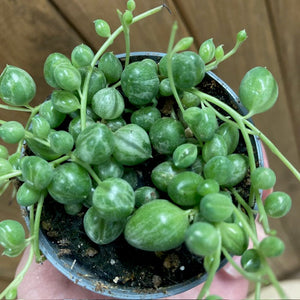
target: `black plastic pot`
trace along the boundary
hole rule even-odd
[[[47,197],[44,206],[41,220],[40,243],[40,249],[46,257],[58,270],[75,283],[87,289],[106,296],[126,299],[149,299],[165,297],[184,292],[198,285],[207,279],[202,263],[202,259],[190,254],[184,245],[176,249],[162,253],[155,253],[138,250],[128,245],[122,236],[109,245],[99,246],[90,241],[84,232],[82,221],[83,213],[75,216],[71,216],[65,213],[63,206]],[[200,86],[201,90],[218,97],[235,108],[242,114],[246,114],[246,110],[241,105],[237,96],[226,84],[212,72],[208,72]],[[139,52],[130,54],[133,61],[150,58],[158,62],[164,53]],[[255,153],[258,165],[263,165],[263,157],[261,145],[258,139],[252,138]],[[245,152],[245,147],[241,139],[239,147],[241,152]],[[119,55],[119,59],[124,60],[125,55]],[[222,260],[221,267],[225,264],[227,260]]]

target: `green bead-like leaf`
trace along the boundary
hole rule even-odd
[[[6,103],[10,105],[17,106],[21,106],[29,104],[34,97],[36,93],[36,85],[32,77],[24,70],[14,66],[7,65],[0,76],[0,98]]]
[[[115,147],[113,154],[114,158],[119,162],[124,165],[131,166],[136,165],[145,161],[151,157],[152,153],[151,144],[147,132],[141,127],[135,124],[129,124],[124,126],[119,129],[114,133]]]
[[[241,82],[239,89],[239,98],[243,105],[247,108],[249,112],[249,116],[267,111],[269,109],[274,105],[277,99],[278,95],[278,86],[276,81],[270,71],[263,67],[255,67],[247,72]]]
[[[128,182],[120,178],[110,178],[101,182],[96,188],[93,194],[93,206],[98,210],[98,214],[103,218],[108,220],[115,221],[125,219],[131,214],[134,208],[135,200],[134,193],[133,189]]]
[[[95,243],[100,245],[104,245],[110,243],[119,237],[123,230],[125,226],[125,220],[117,220],[115,221],[103,219],[99,214],[97,209],[91,206],[85,214],[84,219],[84,229],[88,237]]]
[[[75,155],[81,160],[89,164],[99,164],[107,160],[112,154],[114,150],[115,146],[114,137],[112,133],[105,124],[95,123],[85,128],[78,136],[76,142],[76,146]]]
[[[94,54],[92,49],[88,46],[84,44],[82,44],[77,46],[72,50],[71,57],[71,61],[74,66],[78,68],[81,67],[90,65],[94,57]]]
[[[54,90],[51,95],[51,99],[54,109],[62,113],[67,114],[68,114],[75,111],[80,108],[80,104],[78,98],[72,93],[68,91],[60,90]]]
[[[53,167],[45,160],[37,156],[26,156],[21,159],[21,160],[20,164],[23,178],[31,187],[38,190],[42,190],[46,188],[50,183],[52,179],[54,174],[53,171]]]
[[[200,56],[203,60],[205,64],[209,62],[214,58],[215,54],[215,46],[212,38],[207,40],[202,43],[199,49],[199,54]]]
[[[10,144],[14,144],[19,142],[25,135],[25,130],[22,124],[16,121],[9,121],[0,126],[0,138],[5,142]]]
[[[0,245],[4,247],[4,251],[3,254],[11,257],[15,257],[19,255],[24,249],[26,245],[25,240],[25,232],[23,226],[18,222],[14,220],[5,220],[0,222]]]
[[[211,254],[216,251],[219,244],[220,238],[219,234],[215,227],[209,223],[203,222],[196,222],[191,225],[187,230],[185,234],[185,242],[188,248],[193,254],[201,256],[206,256]]]
[[[51,53],[47,58],[44,64],[44,70],[43,68],[44,73],[44,77],[48,85],[55,88],[59,88],[59,86],[56,81],[54,77],[54,70],[56,67],[58,65],[62,63],[70,64],[71,66],[71,61],[64,55],[60,53],[54,52],[56,53]]]
[[[91,179],[88,172],[82,167],[75,163],[72,162],[63,164],[55,168],[53,175],[53,179],[51,183],[48,188],[49,193],[53,199],[60,203],[65,204],[70,204],[79,203],[87,200],[89,196],[91,191],[92,185]]]
[[[105,21],[101,19],[98,19],[94,21],[95,29],[96,33],[100,36],[106,38],[110,36],[111,34],[111,32],[109,24]]]
[[[127,223],[124,232],[125,238],[129,244],[139,249],[150,251],[166,251],[177,247],[183,243],[186,230],[189,224],[188,214],[183,210],[166,200],[160,199],[156,199],[138,208]]]
[[[93,96],[92,103],[92,108],[95,113],[101,118],[111,120],[120,117],[124,110],[125,106],[124,100],[122,95],[121,94],[117,89],[110,87],[106,88],[104,88],[100,90]]]

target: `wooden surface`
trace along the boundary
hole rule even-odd
[[[166,9],[151,18],[134,25],[131,29],[132,37],[131,51],[166,51],[172,23],[177,20],[179,27],[177,38],[185,36],[192,36],[196,39],[193,48],[197,49],[204,40],[213,37],[215,44],[224,44],[224,50],[228,51],[234,45],[236,33],[245,27],[249,38],[235,56],[222,64],[216,72],[220,76],[237,92],[240,80],[249,69],[257,65],[265,66],[273,73],[279,84],[279,99],[275,106],[265,114],[254,116],[255,124],[269,137],[299,170],[300,164],[299,156],[300,142],[299,134],[300,126],[300,104],[299,100],[300,90],[299,80],[300,76],[300,41],[299,36],[300,0],[232,0],[228,1],[212,0],[165,1],[171,10],[171,15]],[[51,92],[43,78],[43,64],[47,56],[53,52],[61,52],[68,56],[77,44],[86,43],[95,50],[105,41],[94,33],[93,20],[100,18],[106,19],[114,30],[119,25],[116,8],[124,10],[126,1],[110,0],[0,0],[0,71],[8,64],[15,65],[26,70],[32,75],[38,86],[37,93],[34,103],[39,103]],[[300,266],[299,254],[300,250],[300,230],[298,224],[298,214],[300,210],[300,186],[283,164],[268,152],[270,164],[277,174],[276,190],[288,192],[293,200],[293,208],[289,215],[281,220],[271,220],[272,227],[276,229],[287,245],[283,256],[274,260],[272,264],[278,277],[282,279],[291,278],[299,276]],[[22,220],[20,212],[8,193],[0,199],[0,220],[10,218]],[[13,276],[18,260],[0,257],[0,291]],[[136,0],[138,13],[161,4],[161,0],[142,1]],[[24,123],[26,115],[0,111],[0,118],[6,120],[18,118]],[[110,49],[116,53],[124,53],[123,38],[119,37]]]

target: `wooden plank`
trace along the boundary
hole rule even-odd
[[[47,0],[17,1],[3,0],[0,4],[0,70],[2,71],[6,64],[14,65],[22,68],[29,72],[33,77],[37,85],[37,96],[33,103],[40,103],[49,95],[50,89],[46,84],[43,75],[43,64],[47,56],[52,52],[57,51],[68,55],[70,49],[83,41],[67,22],[65,22],[53,7]],[[14,200],[12,203],[9,191],[1,197],[0,208],[0,220],[7,219],[14,219],[24,223],[19,207]],[[8,258],[5,256],[0,256],[0,291],[13,279],[15,270],[20,258]],[[26,114],[0,110],[0,119],[8,120],[17,119],[24,123],[28,116]],[[12,145],[7,145],[11,153],[16,148]]]
[[[279,83],[280,94],[278,102],[269,112],[253,117],[257,127],[261,129],[299,169],[299,149],[296,144],[299,139],[299,128],[296,137],[291,119],[290,103],[284,79],[286,73],[282,70],[276,42],[271,26],[268,9],[264,2],[259,0],[247,1],[240,0],[222,1],[189,0],[185,1],[178,0],[174,2],[181,13],[186,25],[195,37],[197,48],[206,39],[213,37],[216,45],[224,44],[224,50],[230,50],[235,41],[235,36],[238,31],[245,28],[248,34],[248,39],[236,54],[221,65],[215,72],[237,92],[240,80],[249,69],[258,65],[267,66]],[[279,221],[272,222],[272,226],[286,242],[286,250],[284,255],[273,262],[277,274],[282,277],[300,267],[298,255],[300,248],[300,231],[296,225],[298,218],[299,205],[300,188],[299,183],[283,165],[268,151],[270,164],[277,174],[277,182],[276,189],[288,192],[294,200],[293,209],[288,216]],[[276,25],[286,32],[290,31],[288,26],[295,26],[294,32],[298,27],[292,22]],[[289,61],[288,65],[293,64],[296,70],[295,55],[283,57]],[[292,85],[298,84],[299,73],[297,77],[289,77]],[[278,7],[273,13],[273,18],[277,21]],[[288,6],[285,1],[276,1],[282,6]],[[297,10],[295,4],[291,9]],[[280,37],[285,34],[281,31]],[[281,44],[284,48],[287,43]],[[282,17],[282,23],[286,18]],[[298,51],[296,47],[293,51]]]
[[[27,0],[16,1],[4,0],[0,2],[0,26],[1,30],[0,37],[0,71],[4,68],[6,64],[16,65],[24,69],[32,75],[38,86],[37,91],[36,103],[48,96],[50,89],[46,84],[43,75],[43,64],[47,56],[52,52],[56,51],[69,55],[70,49],[83,41],[68,23],[64,21],[53,6],[46,0],[38,0],[26,1]]]
[[[270,14],[270,18],[276,47],[279,59],[278,61],[283,74],[283,83],[284,83],[293,124],[294,124],[294,133],[299,136],[300,126],[300,103],[298,99],[300,92],[299,77],[300,79],[300,72],[299,68],[300,58],[299,54],[300,50],[299,28],[300,26],[300,2],[297,0],[290,0],[286,1],[274,0],[276,1],[265,0]],[[300,149],[300,137],[297,139],[298,149]]]
[[[120,0],[111,0],[108,5],[103,5],[104,1],[92,0],[88,0],[84,1],[76,0],[71,1],[67,0],[52,0],[64,16],[81,35],[85,37],[89,45],[94,49],[98,49],[104,40],[95,33],[93,21],[97,19],[105,19],[110,25],[112,31],[120,26],[120,22],[116,12],[116,8],[120,9],[123,13],[126,8],[126,1]],[[132,25],[130,30],[132,38],[131,43],[131,51],[148,51],[167,52],[169,37],[172,25],[175,20],[178,20],[179,27],[177,39],[188,35],[188,31],[180,18],[180,15],[172,1],[166,2],[170,10],[164,9],[158,13],[152,16]],[[152,8],[156,7],[162,4],[162,0],[142,1],[140,0],[136,2],[136,9],[133,15],[137,15]],[[116,39],[114,43],[110,48],[115,53],[125,53],[123,34]]]

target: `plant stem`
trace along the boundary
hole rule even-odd
[[[47,141],[34,136],[31,132],[26,130],[25,133],[25,138],[34,140],[47,147],[50,147],[50,143]]]
[[[216,250],[213,255],[215,257],[214,258],[209,271],[208,272],[208,276],[199,294],[197,299],[202,299],[206,297],[208,295],[210,286],[211,286],[213,280],[218,269],[220,264],[221,246],[222,243],[221,238],[221,234],[219,228],[215,228],[218,230],[219,236],[219,241],[218,246]]]
[[[81,120],[81,126],[82,130],[85,129],[86,125],[86,114],[87,98],[87,94],[90,78],[94,67],[101,56],[113,42],[118,35],[123,31],[123,27],[122,25],[116,29],[107,39],[103,44],[95,55],[90,65],[90,67],[88,71],[87,72],[83,87],[81,102],[80,116]],[[141,14],[136,16],[132,19],[132,24],[137,22],[160,11],[161,10],[165,7],[164,5],[160,5]]]
[[[269,148],[271,152],[277,156],[293,174],[298,180],[299,182],[300,180],[300,173],[289,161],[269,139],[258,129],[250,122],[248,120],[244,120],[244,123],[253,131],[254,135],[257,135],[265,145]]]
[[[209,71],[215,69],[219,64],[220,63],[227,59],[231,56],[236,53],[238,49],[241,45],[243,43],[239,42],[236,42],[235,46],[227,53],[223,56],[223,58],[217,61],[214,61],[206,65],[206,71]]]
[[[102,181],[101,180],[95,172],[91,167],[90,165],[82,161],[73,155],[72,154],[71,159],[74,163],[75,162],[81,166],[88,171],[88,172],[91,176],[96,182],[98,184],[100,184]]]
[[[170,86],[173,93],[173,95],[181,112],[183,113],[184,111],[184,109],[180,100],[174,81],[172,67],[172,60],[174,53],[174,52],[172,49],[174,44],[176,32],[178,28],[177,22],[175,22],[172,27],[172,30],[170,36],[167,54],[167,69]]]
[[[15,107],[13,106],[0,104],[0,108],[2,109],[15,111],[26,112],[31,112],[31,109],[30,108],[20,107]]]
[[[258,274],[252,274],[246,271],[237,264],[233,259],[231,255],[230,255],[226,249],[227,248],[222,247],[222,252],[227,260],[245,279],[255,282],[262,280],[256,275]]]
[[[255,221],[252,209],[240,195],[235,188],[231,188],[228,190],[230,190],[238,202],[243,206],[247,213],[249,218],[250,224],[250,225],[252,228],[254,233],[256,234],[256,230]]]
[[[3,299],[8,292],[12,289],[17,287],[21,282],[22,281],[24,276],[29,268],[32,262],[34,257],[34,253],[33,248],[34,247],[30,246],[30,250],[28,258],[26,263],[24,267],[21,271],[9,285],[4,289],[0,295],[0,299]]]
[[[61,163],[65,161],[66,161],[71,158],[71,155],[67,155],[63,156],[57,159],[50,162],[49,164],[54,167],[55,167]]]
[[[236,215],[240,221],[245,231],[251,239],[255,248],[257,248],[259,244],[259,242],[256,233],[250,226],[242,214],[243,214],[237,207],[233,205],[233,210]]]
[[[256,282],[255,287],[255,299],[260,299],[261,289],[261,284],[258,280],[258,282]]]
[[[264,267],[264,269],[270,280],[272,284],[276,290],[281,299],[288,299],[288,298],[284,291],[280,285],[275,275],[270,267],[267,262],[265,258],[263,256],[262,260]]]
[[[19,171],[16,170],[12,172],[4,175],[0,176],[0,182],[4,181],[8,179],[22,175],[22,173],[23,172]]]
[[[270,229],[267,215],[265,211],[264,205],[262,201],[261,197],[258,190],[256,192],[255,190],[256,202],[260,216],[260,220],[263,226],[264,230],[266,234],[270,234],[271,233],[271,229]]]
[[[36,258],[36,261],[39,262],[41,261],[41,257],[39,247],[39,236],[40,222],[42,209],[44,201],[44,194],[42,193],[39,200],[37,205],[34,223],[33,230],[34,230],[33,233],[34,238],[33,243],[33,247]]]

